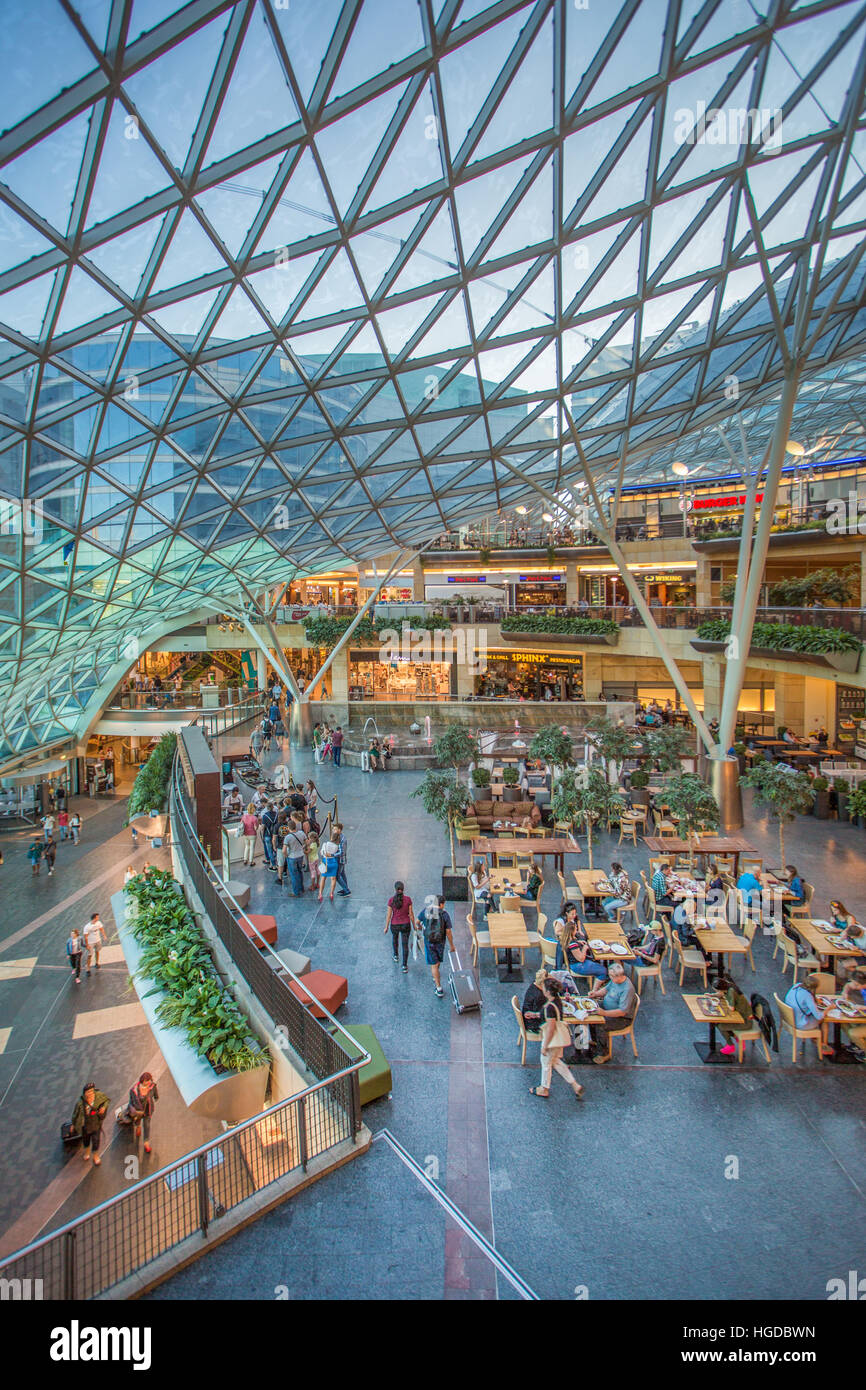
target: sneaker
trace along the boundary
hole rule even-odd
[[[402,969],[402,973],[408,973],[408,966],[403,964]]]
[[[441,998],[444,996],[444,992],[441,986],[439,987],[435,987],[435,993],[437,998]]]

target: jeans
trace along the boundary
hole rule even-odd
[[[276,863],[275,855],[273,847],[272,838],[269,834],[263,834],[263,845],[266,862],[273,867]]]
[[[602,907],[609,921],[615,920],[616,910],[618,908],[631,906],[630,901],[623,898],[614,897],[603,900]]]
[[[296,896],[302,895],[304,890],[302,870],[303,859],[299,857],[296,858],[290,857],[287,860],[293,894]]]
[[[397,926],[391,925],[391,930],[393,946],[393,955],[397,958],[399,940],[402,936],[402,964],[407,967],[408,963],[410,926],[408,924]]]
[[[333,760],[334,766],[338,767],[341,766],[341,754],[342,750],[341,746],[334,745],[333,750]]]

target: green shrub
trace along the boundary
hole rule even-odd
[[[500,625],[501,631],[573,635],[604,635],[617,633],[620,628],[614,620],[574,616],[570,617],[538,614],[510,614],[502,617]]]
[[[173,758],[176,750],[177,735],[172,732],[163,735],[145,763],[139,769],[128,800],[125,824],[135,815],[151,811],[164,812],[167,804]]]
[[[208,945],[170,872],[152,868],[146,875],[139,875],[125,887],[139,905],[131,930],[142,948],[137,977],[154,982],[143,998],[161,994],[165,995],[155,1011],[164,1026],[182,1028],[191,1046],[217,1070],[249,1071],[267,1060],[268,1055],[251,1032],[248,1021],[219,978]]]
[[[755,622],[751,641],[753,647],[809,653],[826,653],[862,650],[862,641],[844,629],[781,623]],[[725,618],[714,618],[699,625],[695,633],[699,640],[725,642],[730,634],[730,621]]]

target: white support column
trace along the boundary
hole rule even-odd
[[[734,608],[739,619],[736,629],[732,624],[729,642],[719,734],[719,747],[722,757],[730,745],[735,731],[737,710],[742,689],[755,618],[759,593],[767,557],[772,520],[799,382],[799,371],[794,366],[786,375],[779,403],[768,462],[762,502],[748,569],[748,575],[738,574]]]

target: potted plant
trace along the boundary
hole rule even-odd
[[[744,776],[746,769],[746,760],[745,756],[746,750],[746,744],[738,740],[733,745],[733,750],[737,758],[739,773],[740,777]]]
[[[447,900],[464,901],[467,897],[467,885],[465,871],[457,868],[455,850],[455,828],[457,821],[465,815],[471,803],[471,798],[468,787],[458,781],[453,780],[446,771],[428,769],[421,784],[409,795],[419,798],[426,812],[447,827],[450,853],[450,868],[442,865],[442,894]]]
[[[850,781],[847,777],[837,776],[833,782],[833,789],[836,795],[837,809],[837,816],[839,821],[848,822],[850,818],[849,805]]]
[[[793,821],[798,813],[805,813],[811,808],[814,792],[808,776],[804,773],[787,769],[765,758],[756,762],[741,780],[742,785],[753,788],[757,802],[767,807],[771,815],[778,821],[779,833],[780,864],[785,866],[784,825]]]
[[[812,783],[812,789],[815,794],[813,805],[813,813],[817,819],[829,819],[829,781],[824,775],[814,776]]]
[[[679,822],[681,835],[684,831],[690,842],[690,868],[694,863],[694,846],[692,837],[698,828],[717,829],[719,824],[719,808],[713,793],[704,781],[695,773],[681,773],[667,779],[664,785],[664,798],[668,805],[671,817]]]
[[[593,870],[593,829],[596,823],[607,824],[610,818],[622,810],[624,803],[623,799],[596,767],[578,769],[568,768],[564,770],[551,795],[551,810],[556,821],[583,822],[587,837],[588,867]]]
[[[642,769],[637,769],[630,776],[629,783],[631,790],[632,805],[649,807],[651,797],[648,789],[650,778],[648,773]]]
[[[851,821],[857,820],[862,828],[866,829],[866,783],[862,782],[848,796],[848,813]]]
[[[509,764],[504,766],[503,771],[503,782],[504,786],[503,799],[506,802],[512,803],[520,801],[522,794],[519,787],[519,773],[515,766]]]

